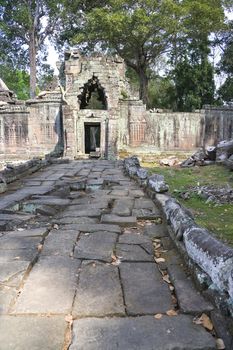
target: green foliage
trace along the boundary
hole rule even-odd
[[[159,76],[151,79],[149,83],[148,95],[149,97],[149,105],[148,103],[149,108],[161,108],[175,110],[176,108],[176,92],[174,83],[169,76],[167,77],[159,77]]]
[[[225,81],[221,87],[219,88],[218,93],[221,99],[225,102],[232,102],[233,100],[233,76],[229,76],[231,77],[227,77]]]
[[[18,99],[23,100],[27,100],[29,97],[29,74],[25,71],[17,69],[14,69],[8,66],[4,65],[0,65],[0,76],[5,83],[6,83],[7,87],[17,95]]]

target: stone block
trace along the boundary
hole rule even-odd
[[[122,292],[120,282],[118,270],[116,266],[114,266],[92,261],[84,261],[81,267],[81,271],[79,279],[79,284],[77,289],[73,312],[74,316],[80,317],[95,316],[99,317],[116,315],[121,316],[125,315]]]
[[[180,315],[176,317],[163,316],[160,320],[156,320],[153,316],[145,316],[129,318],[87,318],[74,321],[73,328],[74,336],[69,350],[116,350],[122,349],[133,350],[169,350],[173,349],[182,350],[215,350],[215,340],[202,326],[193,324],[193,318],[186,315]]]
[[[39,350],[44,349],[49,350],[62,349],[63,347],[66,328],[66,324],[64,316],[40,317],[36,316],[32,316],[26,315],[28,316],[13,317],[15,316],[0,316],[0,344],[1,350],[24,350],[22,349]]]
[[[153,254],[153,247],[151,243],[142,243],[141,245],[135,244],[125,244],[119,243],[121,244],[117,244],[116,251],[116,257],[120,257],[121,261],[139,261],[148,262],[148,261],[152,262],[154,261]]]
[[[174,265],[168,264],[168,271],[170,279],[174,286],[176,295],[181,312],[184,313],[198,315],[202,313],[208,313],[213,309],[213,305],[206,301],[201,294],[197,292],[190,277],[188,278],[182,269],[179,265]]]
[[[63,256],[43,256],[35,265],[31,271],[24,285],[24,287],[12,311],[13,314],[60,314],[58,313],[65,314],[70,313],[76,288],[78,269],[80,265],[80,261],[78,260]]]
[[[122,263],[119,265],[125,298],[126,308],[128,315],[140,315],[160,313],[164,313],[172,308],[172,302],[170,292],[166,283],[162,281],[161,276],[155,264],[153,263]]]
[[[145,225],[144,230],[144,234],[149,237],[152,238],[156,238],[167,237],[168,235],[168,233],[166,225],[162,224],[153,224],[149,225]]]
[[[112,260],[112,256],[115,246],[117,238],[117,234],[110,232],[107,233],[103,231],[96,232],[83,234],[82,234],[75,248],[74,253],[74,257],[80,259],[98,260],[102,261],[111,262]]]
[[[188,254],[190,258],[202,268],[211,278],[213,282],[220,290],[229,292],[229,279],[231,275],[232,271],[233,261],[233,249],[227,246],[216,239],[205,229],[197,227],[195,227],[188,230],[184,233],[184,240],[186,249]]]
[[[148,179],[147,184],[150,189],[158,193],[160,193],[167,192],[169,188],[167,184],[165,182],[164,177],[163,175],[153,174]]]
[[[121,216],[130,216],[132,211],[133,205],[133,200],[129,199],[119,199],[115,200],[112,211],[113,214]]]
[[[117,225],[126,227],[127,226],[135,226],[137,225],[137,221],[136,217],[132,216],[126,216],[124,217],[112,214],[103,214],[101,218],[101,223],[108,224],[117,224]]]

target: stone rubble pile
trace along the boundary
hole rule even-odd
[[[211,295],[217,304],[222,303],[226,300],[226,308],[233,316],[233,249],[219,241],[207,230],[197,225],[194,220],[191,213],[185,208],[175,199],[168,194],[163,192],[168,191],[168,187],[165,183],[163,178],[159,175],[146,176],[146,170],[140,167],[139,160],[135,157],[124,159],[124,168],[127,174],[137,181],[144,189],[149,196],[160,206],[167,223],[170,235],[177,247],[181,252],[190,268],[192,269],[200,286],[205,288],[207,295]],[[232,189],[228,189],[228,194],[232,199]],[[220,199],[225,201],[225,191]],[[204,155],[200,151],[199,159]],[[217,148],[218,158],[220,153]],[[138,175],[143,174],[143,179]],[[134,171],[131,170],[133,166]]]
[[[233,170],[233,140],[224,140],[217,144],[217,146],[212,146],[206,147],[206,149],[202,148],[200,149],[196,152],[189,158],[183,162],[182,162],[180,166],[183,167],[192,167],[196,165],[201,166],[210,165],[216,163],[214,162],[226,165],[229,169]]]
[[[188,191],[187,190],[179,193],[179,197],[186,200],[190,198],[192,194],[196,194],[203,199],[207,201],[205,202],[207,203],[211,202],[219,205],[224,204],[228,204],[233,203],[233,188],[229,186],[224,186],[218,187],[211,185],[205,185],[203,186],[198,186],[190,187]]]

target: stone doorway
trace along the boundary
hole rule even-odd
[[[101,132],[101,128],[100,123],[86,123],[84,124],[85,134],[85,154],[91,154],[89,155],[96,153],[94,154],[100,155],[100,148]]]

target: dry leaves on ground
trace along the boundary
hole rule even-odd
[[[177,316],[178,314],[175,310],[171,309],[172,310],[169,310],[165,313],[169,316]]]
[[[199,317],[198,318],[194,318],[193,322],[196,324],[202,325],[205,328],[210,331],[214,330],[213,329],[213,325],[212,322],[208,316],[204,313]]]
[[[155,315],[154,314],[154,318],[158,320],[161,319],[163,315],[159,313]]]
[[[225,346],[224,342],[221,338],[217,338],[219,339],[216,339],[216,347],[218,350],[222,350],[226,349]]]
[[[157,263],[161,263],[165,262],[165,259],[163,258],[155,258],[155,262]]]

